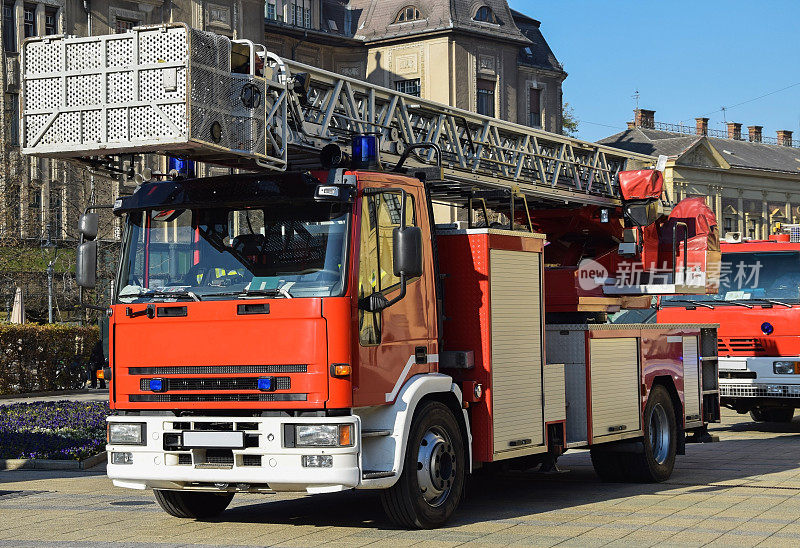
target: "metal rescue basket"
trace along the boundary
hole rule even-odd
[[[273,106],[281,85],[262,76],[267,54],[261,46],[189,28],[181,23],[154,27],[139,27],[123,34],[88,37],[51,36],[28,39],[23,47],[23,153],[58,157],[95,156],[157,152],[230,165],[254,162],[277,155],[279,160],[286,160],[281,135],[273,136],[266,129],[268,111],[282,118]]]

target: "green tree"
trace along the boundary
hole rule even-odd
[[[579,121],[571,105],[568,102],[563,104],[562,113],[562,133],[567,136],[573,137],[577,136],[579,125]]]

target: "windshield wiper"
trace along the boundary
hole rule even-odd
[[[205,297],[250,297],[259,296],[272,297],[284,294],[278,289],[244,289],[246,290],[231,292],[207,293],[201,294]]]
[[[140,288],[133,292],[119,293],[118,298],[154,297],[167,298],[176,297],[177,298],[181,297],[185,298],[189,298],[195,301],[201,301],[201,297],[191,291],[177,291],[171,292],[155,290],[148,290],[144,288]]]
[[[688,303],[692,305],[705,307],[710,309],[714,309],[714,306],[705,302],[698,301],[694,300],[682,299],[678,300],[674,300],[669,300],[664,302],[666,303],[679,302],[684,303]]]
[[[754,298],[749,300],[753,301],[770,303],[771,304],[781,305],[788,308],[792,308],[791,304],[787,303],[777,300],[765,298]]]
[[[745,307],[750,309],[754,308],[752,307],[754,306],[746,303],[730,300],[732,301],[720,301],[720,303],[731,304],[733,305]]]

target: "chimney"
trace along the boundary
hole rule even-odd
[[[777,138],[778,144],[791,147],[792,145],[792,131],[786,130],[777,130]]]
[[[741,140],[741,133],[742,123],[731,122],[727,124],[727,138],[735,140]]]
[[[635,122],[631,121],[627,122],[627,129],[630,130],[634,129],[636,126]]]
[[[696,118],[696,134],[704,136],[708,135],[708,126],[709,118]]]
[[[655,112],[654,110],[639,109],[635,109],[634,112],[635,114],[634,123],[636,127],[640,127],[653,129],[655,126],[655,122],[654,118]]]
[[[750,142],[754,142],[758,143],[762,142],[762,134],[763,126],[753,125],[755,126],[748,126],[749,138]]]

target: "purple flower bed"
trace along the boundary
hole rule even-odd
[[[85,402],[59,401],[53,402],[23,403],[0,406],[0,459],[14,459],[23,458],[80,460],[103,451],[106,438],[106,417],[111,413],[107,402]]]

